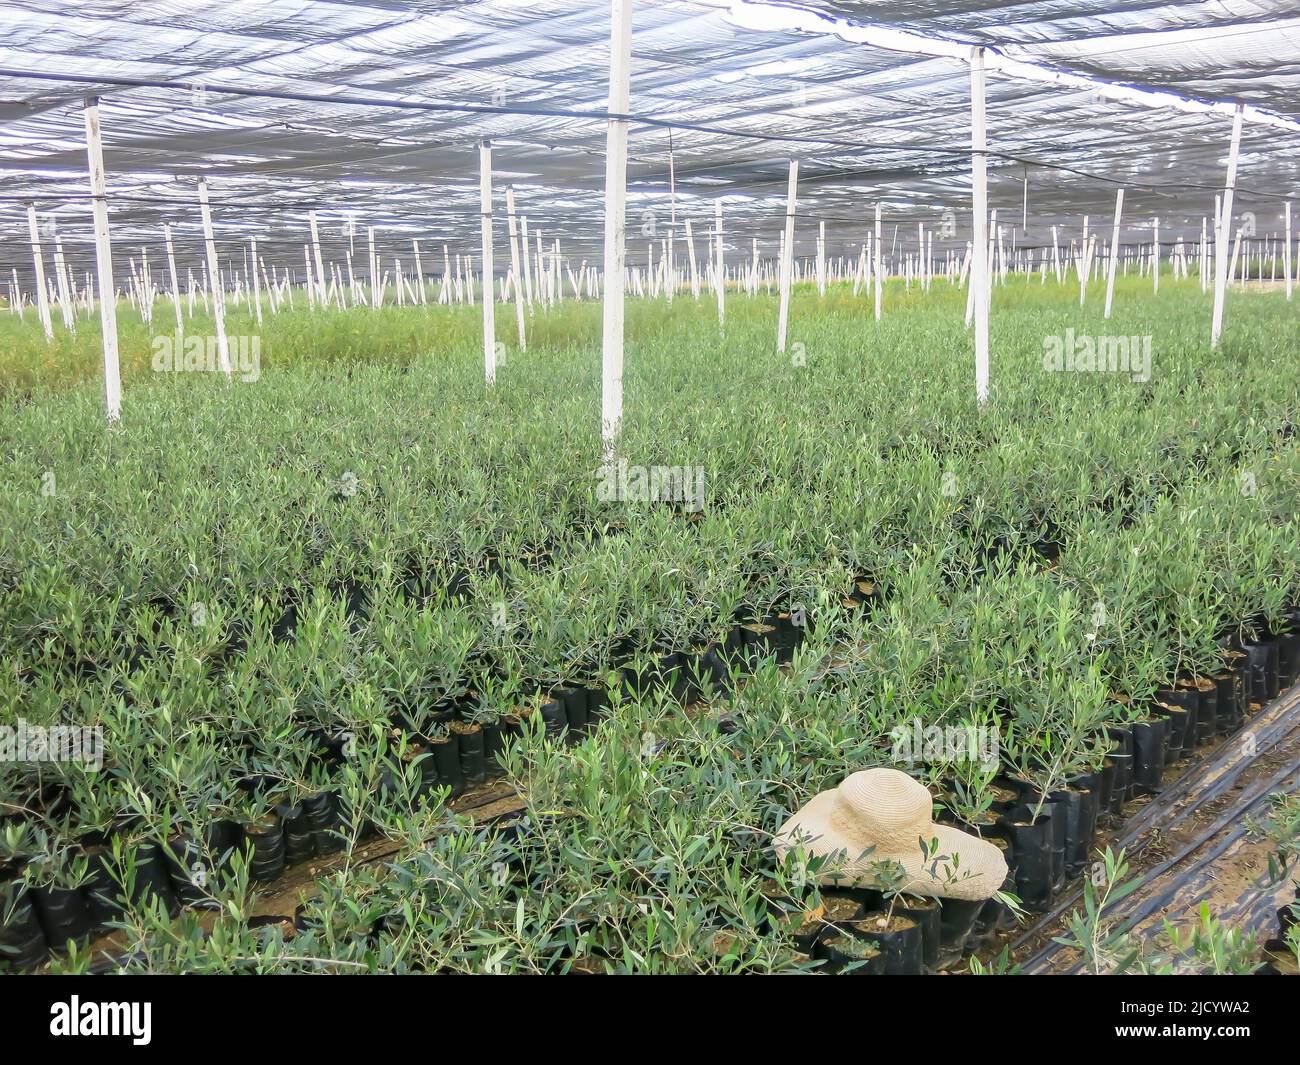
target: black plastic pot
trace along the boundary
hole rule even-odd
[[[908,917],[916,922],[921,934],[921,943],[922,966],[925,973],[934,974],[940,966],[941,956],[942,928],[941,908],[938,900],[928,899],[909,899],[896,902],[892,908],[893,913]]]
[[[460,769],[462,777],[467,787],[471,787],[484,784],[487,776],[484,752],[484,739],[480,725],[457,725],[453,730],[456,734]]]
[[[1230,648],[1224,653],[1228,671],[1234,675],[1237,682],[1234,687],[1236,699],[1236,719],[1243,723],[1251,709],[1251,674],[1249,658],[1243,650]]]
[[[976,920],[970,943],[976,947],[987,945],[995,939],[998,932],[1013,929],[1017,923],[1014,911],[1006,904],[994,897],[990,897],[984,903]],[[1016,891],[1014,858],[1009,841],[994,839],[993,842],[1001,847],[1008,865],[1008,873],[999,890],[1012,893]]]
[[[434,758],[439,784],[450,789],[450,797],[455,798],[465,791],[465,783],[461,768],[459,736],[452,734],[432,739],[428,747]]]
[[[204,905],[211,900],[207,884],[212,871],[202,843],[189,834],[170,837],[164,849],[173,892],[183,906],[196,907]]]
[[[500,721],[494,721],[481,726],[484,750],[484,765],[487,779],[492,779],[501,775],[502,770],[498,757],[504,748],[504,734]]]
[[[1106,728],[1107,735],[1116,745],[1112,755],[1116,762],[1117,768],[1113,800],[1115,812],[1119,812],[1123,803],[1132,798],[1136,787],[1133,775],[1134,770],[1133,763],[1134,748],[1131,728],[1126,725],[1117,725]]]
[[[879,953],[864,961],[851,951],[850,946],[855,938],[844,932],[830,930],[815,936],[812,942],[812,954],[824,962],[820,970],[829,973],[844,973],[848,975],[886,975],[886,959]]]
[[[168,863],[161,846],[154,844],[141,844],[135,848],[135,879],[130,897],[133,903],[140,904],[154,897],[160,900],[169,914],[175,917],[180,908],[172,889]]]
[[[1295,684],[1300,677],[1300,631],[1290,631],[1277,637],[1278,649],[1278,673],[1280,690],[1288,688]],[[1300,616],[1288,614],[1287,619],[1294,628],[1300,627]]]
[[[572,687],[562,687],[551,691],[551,698],[560,700],[564,709],[570,742],[578,742],[588,732],[588,714],[587,689]]]
[[[1065,860],[1067,841],[1069,832],[1068,811],[1053,800],[1052,796],[1030,793],[1025,796],[1025,802],[1011,812],[1021,820],[1028,820],[1035,808],[1041,809],[1040,817],[1047,819],[1050,823],[1049,838],[1053,894],[1059,893],[1064,886],[1066,878],[1066,864]]]
[[[775,627],[761,622],[751,622],[742,626],[745,644],[744,653],[753,666],[765,658],[774,655],[778,638]]]
[[[556,740],[562,738],[568,727],[568,716],[563,702],[559,699],[552,697],[540,703],[538,711],[543,719],[546,738]]]
[[[283,825],[278,815],[272,813],[261,821],[244,825],[244,841],[249,854],[249,872],[252,879],[259,882],[268,882],[276,879],[282,874],[285,866],[285,845]]]
[[[293,865],[312,859],[316,856],[315,833],[310,820],[301,804],[283,804],[277,809],[284,827],[284,847],[286,864]],[[427,757],[421,766],[432,761]]]
[[[1195,679],[1180,685],[1184,690],[1196,692],[1197,710],[1196,722],[1194,727],[1196,746],[1205,746],[1213,741],[1217,725],[1217,689],[1208,681],[1203,688]]]
[[[610,705],[608,692],[602,687],[596,686],[589,686],[585,689],[587,694],[587,711],[589,728],[594,730],[602,719],[608,716]]]
[[[88,880],[82,890],[93,927],[98,930],[107,927],[110,922],[120,920],[123,915],[123,891],[114,879],[111,871],[112,855],[107,846],[88,850]]]
[[[343,841],[337,831],[340,822],[336,797],[332,792],[324,791],[302,799],[302,806],[313,833],[315,849],[318,856],[324,856],[338,852],[343,848]]]
[[[1114,758],[1108,755],[1104,760],[1101,770],[1097,772],[1098,785],[1096,789],[1098,797],[1098,823],[1103,819],[1109,819],[1112,806],[1117,767]]]
[[[1068,876],[1073,877],[1080,875],[1090,860],[1100,814],[1100,787],[1101,773],[1097,772],[1075,778],[1069,782],[1068,791],[1059,793],[1074,796],[1068,800],[1077,807],[1072,815],[1075,819],[1067,840],[1066,866]]]
[[[803,640],[803,629],[794,624],[792,615],[786,611],[765,617],[765,623],[773,627],[774,631],[773,644],[777,662],[783,664],[791,661],[795,651]]]
[[[1246,656],[1249,701],[1263,705],[1278,694],[1278,648],[1275,641],[1247,642],[1241,647]]]
[[[1146,794],[1156,794],[1160,789],[1164,770],[1165,748],[1170,728],[1168,718],[1158,718],[1154,720],[1135,722],[1132,727],[1134,742],[1134,779],[1139,788]]]
[[[973,932],[977,920],[987,900],[942,899],[941,904],[941,951],[940,968],[947,968],[961,959]]]
[[[845,930],[854,937],[865,940],[876,945],[884,962],[883,975],[923,975],[923,945],[921,928],[914,919],[896,914],[886,920],[885,912],[875,911],[848,925]]]
[[[1195,689],[1173,688],[1156,691],[1154,699],[1156,711],[1167,711],[1173,723],[1169,746],[1169,752],[1179,751],[1174,760],[1190,755],[1195,750],[1197,722],[1199,718],[1199,694]],[[1183,714],[1178,714],[1177,710],[1182,710]]]
[[[1226,734],[1234,730],[1242,724],[1239,689],[1241,685],[1239,674],[1228,672],[1216,675],[1212,678],[1215,684],[1216,694],[1216,731],[1221,734]]]
[[[1031,821],[1027,810],[1020,806],[1001,821],[1002,827],[1011,843],[1011,854],[1015,864],[1015,893],[1027,908],[1044,910],[1050,908],[1054,894],[1052,863],[1052,825],[1050,817],[1040,815],[1037,820]]]
[[[0,925],[0,973],[7,968],[18,971],[30,971],[45,962],[49,952],[43,929],[28,892],[24,892],[16,881],[0,883],[0,914],[8,914],[8,919]]]
[[[56,952],[66,952],[70,941],[80,944],[88,940],[92,930],[92,922],[79,888],[44,886],[30,887],[29,894],[44,934],[45,942]]]

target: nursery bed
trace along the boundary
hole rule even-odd
[[[488,394],[469,323],[461,346],[397,365],[328,365],[276,348],[256,389],[140,381],[121,427],[105,437],[95,395],[42,393],[16,399],[0,434],[12,476],[0,486],[0,714],[101,725],[112,741],[103,774],[72,764],[0,767],[6,892],[85,891],[80,865],[115,838],[145,857],[214,829],[218,898],[250,899],[240,916],[284,917],[306,892],[316,920],[338,919],[339,937],[301,935],[282,961],[273,934],[197,910],[150,911],[134,897],[125,948],[157,970],[293,969],[307,954],[380,971],[554,971],[598,965],[628,971],[783,971],[800,962],[769,926],[770,835],[797,807],[856,768],[898,764],[890,732],[904,722],[996,731],[996,771],[1048,791],[1101,771],[1116,730],[1151,726],[1158,692],[1226,668],[1295,631],[1300,580],[1293,324],[1262,294],[1220,355],[1201,350],[1195,287],[1172,285],[1159,305],[1133,295],[1125,328],[1157,335],[1162,371],[1149,381],[1041,373],[1043,343],[1081,315],[1076,298],[1027,286],[1003,309],[997,402],[984,412],[952,387],[963,301],[943,289],[878,324],[864,353],[862,304],[843,291],[795,298],[807,364],[770,358],[771,301],[739,301],[721,341],[707,305],[639,306],[630,320],[628,455],[650,465],[708,464],[708,486],[697,512],[672,502],[602,498],[593,475],[601,455],[591,368],[600,316],[583,305],[536,317],[528,353],[514,354]],[[987,767],[937,758],[905,764],[961,817],[979,816],[993,780]],[[509,731],[508,774],[527,794],[461,787],[488,766],[473,729]],[[304,808],[322,800],[327,814],[293,858],[236,868],[269,832],[303,833]],[[528,832],[452,832],[430,795],[441,786],[476,820],[528,811]],[[732,696],[689,708],[699,669],[752,657]],[[188,863],[169,872],[176,894],[188,891]],[[794,604],[807,607],[808,627],[792,638]],[[197,455],[176,441],[222,439]],[[419,935],[386,934],[414,920]],[[84,949],[56,964],[78,969]]]

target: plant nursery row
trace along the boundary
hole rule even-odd
[[[1027,911],[1044,911],[1095,857],[1100,825],[1292,685],[1300,672],[1300,397],[1294,313],[1269,293],[1242,293],[1221,348],[1206,350],[1200,286],[1170,280],[1157,298],[1121,278],[1111,321],[1070,292],[1014,280],[993,297],[993,394],[980,409],[971,390],[961,288],[894,292],[879,323],[845,285],[795,290],[789,353],[773,352],[774,300],[733,298],[721,337],[710,299],[630,305],[624,429],[617,462],[606,462],[599,430],[599,306],[576,304],[537,314],[526,352],[509,346],[495,385],[485,388],[473,307],[283,312],[255,382],[127,367],[122,425],[106,432],[96,386],[25,361],[9,378],[0,430],[0,723],[10,744],[79,742],[95,756],[0,761],[0,890],[5,908],[2,966],[188,971],[933,971],[1000,942]],[[825,890],[770,851],[772,833],[810,796],[869,766],[899,767],[932,787],[940,818],[1000,843],[1012,872],[1003,895],[975,906]],[[1050,357],[1067,335],[1147,338],[1144,372],[1062,367]],[[527,810],[511,822],[473,824],[446,804],[496,777],[517,789]],[[255,920],[256,898],[294,867],[321,868],[293,920]],[[921,751],[902,742],[939,735],[980,737],[981,749]],[[382,865],[350,861],[360,847],[382,836],[398,846]]]

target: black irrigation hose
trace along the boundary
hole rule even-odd
[[[1194,805],[1178,809],[1178,805],[1195,786],[1204,782],[1207,776],[1228,768],[1234,770],[1218,779],[1202,797],[1202,801],[1215,799],[1233,785],[1248,765],[1243,761],[1237,764],[1236,741],[1260,724],[1258,717],[1227,737],[1210,759],[1191,761],[1180,777],[1129,819],[1125,831],[1111,842],[1114,848],[1126,847],[1153,828],[1167,829],[1178,824],[1194,811]],[[1289,708],[1282,698],[1263,714],[1276,713],[1280,715],[1254,732],[1262,750],[1295,728],[1289,716],[1300,708],[1300,702]],[[1044,914],[1012,944],[1013,952],[1032,940],[1046,927],[1078,902],[1082,896],[1082,887],[1076,887],[1066,898]],[[1295,698],[1298,688],[1288,698]]]
[[[1240,755],[1237,741],[1252,729],[1249,725],[1226,739],[1217,755],[1209,761],[1194,761],[1174,784],[1162,792],[1156,800],[1136,812],[1126,832],[1112,843],[1116,848],[1125,846],[1154,827],[1167,828],[1179,823],[1203,802],[1214,800],[1232,787],[1251,762]],[[1231,834],[1164,891],[1143,903],[1136,915],[1126,922],[1125,928],[1167,903],[1185,886],[1185,881],[1209,862],[1217,858],[1248,830],[1244,816],[1291,774],[1297,774],[1296,766],[1286,765],[1266,781],[1253,785],[1241,799],[1175,854],[1141,875],[1149,884],[1197,850],[1234,820],[1241,820]],[[1253,757],[1258,757],[1268,747],[1300,726],[1300,687],[1294,687],[1288,695],[1273,704],[1278,717],[1255,734],[1262,746]],[[1083,893],[1080,885],[1011,944],[1013,953],[1041,933],[1044,929],[1078,903]],[[1226,769],[1198,799],[1198,803],[1174,812],[1175,807],[1209,774]],[[1052,941],[1023,965],[1028,974],[1045,965],[1063,948]],[[1293,785],[1285,789],[1288,793],[1300,789],[1300,774]]]
[[[1162,890],[1155,894],[1144,896],[1135,910],[1129,911],[1117,931],[1127,931],[1156,911],[1170,904],[1178,894],[1184,891],[1190,881],[1250,831],[1250,827],[1244,818],[1259,802],[1277,789],[1277,785],[1297,769],[1293,766],[1285,766],[1265,783],[1252,789],[1246,802],[1226,812],[1208,830],[1157,867],[1143,875],[1144,882],[1149,883],[1160,877],[1197,850],[1235,819],[1240,819],[1235,827],[1213,847],[1199,858]],[[1032,974],[1033,966],[1050,960],[1062,947],[1054,942],[1026,965],[1026,972]],[[1085,963],[1080,959],[1067,968],[1061,975],[1077,975]],[[1300,781],[1295,781],[1291,787],[1283,790],[1288,794],[1300,788]]]

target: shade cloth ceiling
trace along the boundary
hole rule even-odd
[[[267,260],[300,267],[308,211],[316,210],[331,260],[374,225],[385,266],[421,238],[431,270],[435,248],[478,255],[478,140],[491,139],[499,212],[505,184],[513,185],[519,211],[574,264],[599,261],[609,22],[608,0],[234,0],[8,0],[0,5],[0,268],[31,271],[24,205],[35,201],[46,237],[57,229],[75,271],[93,270],[82,99],[100,96],[115,256],[161,255],[162,223],[172,224],[182,262],[198,263],[202,250],[195,182],[207,176],[222,256],[236,259],[251,236]],[[788,161],[801,160],[798,252],[812,252],[818,221],[826,221],[829,253],[857,254],[876,201],[906,245],[921,222],[943,234],[935,248],[963,245],[970,225],[969,74],[961,55],[920,55],[843,39],[833,33],[756,29],[726,3],[703,0],[635,0],[629,162],[629,260],[644,263],[649,245],[692,220],[700,252],[717,197],[724,197],[729,261],[747,259],[754,238],[769,257],[778,245]],[[990,200],[1022,245],[1045,242],[1053,224],[1075,233],[1086,215],[1105,225],[1118,187],[1126,187],[1126,240],[1146,239],[1154,216],[1167,240],[1197,236],[1223,180],[1231,122],[1227,115],[1118,102],[1091,88],[995,71],[989,76]],[[948,41],[996,44],[1002,54],[1056,68],[1257,103],[1281,115],[1296,114],[1296,19],[1273,0],[1151,5],[1127,0],[985,4],[812,0],[800,6],[840,18],[908,29]],[[1271,233],[1300,175],[1300,131],[1249,122],[1243,138],[1238,204]],[[1130,43],[1149,24],[1155,34],[1148,49]],[[1271,36],[1273,52],[1252,50],[1259,33]]]

